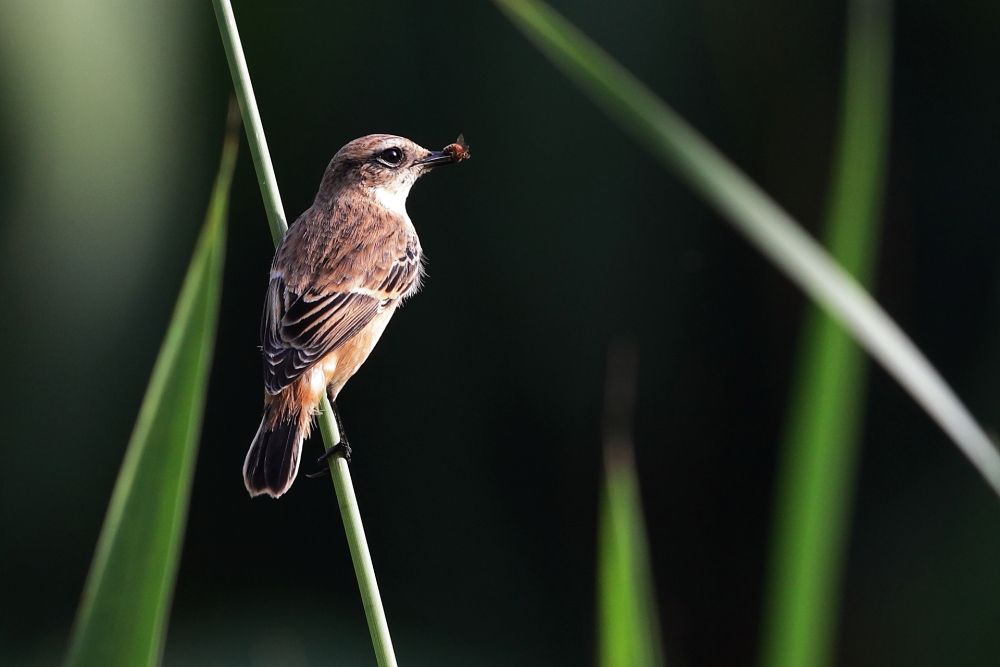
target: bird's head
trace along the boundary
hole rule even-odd
[[[356,189],[359,195],[371,195],[379,204],[392,211],[405,211],[405,201],[411,187],[418,178],[436,166],[455,163],[468,157],[468,148],[460,136],[458,143],[450,145],[441,151],[430,151],[404,137],[381,134],[372,134],[353,140],[340,149],[329,164],[320,187],[320,196],[345,192],[344,188]]]

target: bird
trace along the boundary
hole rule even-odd
[[[308,438],[324,392],[328,394],[341,434],[341,444],[326,451],[320,461],[341,450],[349,462],[351,450],[344,435],[336,400],[342,388],[368,358],[397,308],[421,287],[424,259],[419,238],[405,208],[406,197],[416,180],[437,166],[456,163],[470,156],[463,137],[439,151],[430,151],[408,139],[388,134],[372,134],[353,140],[341,148],[328,164],[312,205],[291,225],[276,249],[270,273],[260,331],[264,373],[264,412],[242,467],[245,485],[251,496],[266,495],[277,498],[288,492],[298,473],[303,442]]]

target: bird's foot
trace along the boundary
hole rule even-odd
[[[319,478],[324,477],[330,474],[330,470],[328,465],[324,465],[329,458],[339,452],[343,455],[346,461],[350,464],[351,460],[352,450],[349,444],[345,441],[341,441],[340,443],[332,447],[317,459],[317,464],[324,466],[318,471],[305,476],[309,478]]]
[[[342,453],[343,456],[347,463],[351,463],[352,449],[345,439],[328,450],[316,460],[318,464],[322,464],[335,454]]]

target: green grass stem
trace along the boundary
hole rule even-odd
[[[342,455],[331,456],[328,461],[355,570],[378,665],[396,667],[396,660],[386,619],[351,477],[349,464]],[[318,421],[323,438],[328,447],[339,443],[340,437],[328,398],[324,396]]]
[[[807,313],[791,392],[789,414],[779,462],[768,591],[765,607],[761,667],[824,667],[833,662],[844,559],[847,546],[865,394],[866,358],[843,329],[815,306]],[[869,285],[874,271],[889,132],[892,13],[889,1],[849,0],[840,126],[824,240],[832,255],[864,285]]]
[[[151,376],[114,490],[82,597],[66,661],[67,667],[140,667],[160,664],[180,556],[218,318],[229,193],[239,142],[239,116],[231,108],[230,123],[208,212]]]
[[[288,228],[254,95],[230,0],[213,0],[222,38],[247,131],[247,135],[275,246]],[[396,660],[353,485],[347,460],[339,453],[327,459],[337,496],[378,665],[382,667],[396,667]],[[325,447],[331,448],[340,442],[340,435],[328,399],[324,396],[318,420]]]
[[[1000,453],[961,401],[917,347],[853,277],[784,210],[693,127],[634,76],[545,3],[538,0],[492,0],[534,45],[644,148],[678,176],[832,317],[903,386],[971,461],[995,492],[1000,496]]]
[[[218,23],[246,133],[273,240],[276,246],[288,228],[288,225],[277,184],[245,57],[236,24],[231,2],[227,0],[213,0]]]

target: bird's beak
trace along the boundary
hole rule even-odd
[[[423,166],[432,167],[447,164],[451,164],[455,162],[455,160],[452,153],[443,151],[431,151],[424,157],[414,162],[414,164]]]

